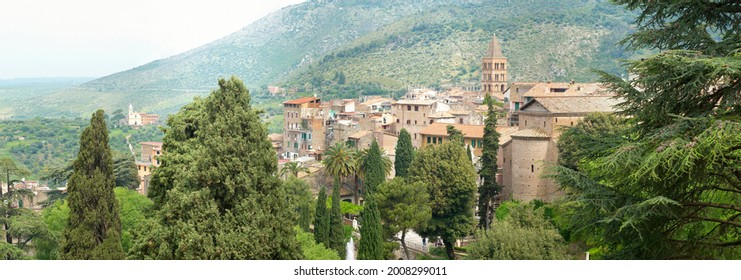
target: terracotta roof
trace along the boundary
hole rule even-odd
[[[357,132],[349,136],[348,138],[359,139],[360,139],[365,136],[373,132],[367,130],[363,130],[361,131]]]
[[[491,57],[502,58],[504,57],[502,52],[501,47],[496,36],[497,35],[493,35],[492,39],[489,44],[487,52],[485,57]]]
[[[459,130],[463,133],[464,137],[469,138],[483,138],[484,130],[484,125],[472,125],[452,124],[454,127]],[[433,123],[422,130],[419,134],[428,135],[447,136],[447,126],[451,124],[442,123]]]
[[[508,126],[498,126],[497,125],[496,130],[500,135],[499,140],[499,144],[502,145],[507,142],[511,140],[511,134],[516,132],[518,131],[518,127]]]
[[[520,110],[526,112],[526,109],[533,104],[538,103],[551,113],[581,113],[604,112],[616,112],[615,106],[622,101],[610,96],[572,96],[570,97],[536,97],[524,105]]]
[[[374,98],[376,99],[371,99],[361,103],[363,105],[369,106],[374,104],[386,102],[392,102],[393,100],[389,98]]]
[[[428,115],[430,116],[428,117],[434,119],[449,118],[454,118],[454,117],[451,113],[447,112],[439,112]]]
[[[510,134],[511,138],[550,138],[550,137],[546,132],[539,128],[529,128],[531,129],[526,129],[517,131]]]
[[[272,141],[282,141],[284,138],[283,134],[269,134],[268,137],[269,140]]]
[[[293,100],[290,100],[283,103],[283,104],[298,105],[310,102],[317,100],[320,100],[320,98],[312,97],[304,97]]]
[[[582,96],[605,95],[611,95],[603,84],[595,83],[557,83],[551,82],[543,83],[541,82],[536,84],[526,92],[521,95],[524,97],[559,96]]]
[[[141,145],[145,145],[158,146],[160,147],[164,144],[161,142],[140,142]]]

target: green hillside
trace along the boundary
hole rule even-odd
[[[76,87],[35,96],[33,101],[15,105],[35,109],[24,113],[22,117],[86,116],[100,107],[108,111],[123,109],[132,102],[137,110],[165,115],[173,112],[196,96],[202,96],[215,87],[218,78],[235,75],[243,79],[254,95],[266,92],[266,85],[279,84],[328,97],[396,92],[409,87],[477,83],[480,74],[478,65],[492,34],[496,33],[510,62],[510,76],[513,81],[536,80],[590,80],[595,77],[588,71],[593,67],[618,73],[618,59],[626,57],[614,44],[628,29],[633,16],[603,0],[519,1],[447,0],[378,0],[372,1],[348,0],[322,1],[314,0],[284,8],[224,38],[184,53],[91,81]],[[0,111],[16,118],[18,110],[9,110],[7,105],[0,105]],[[276,106],[281,101],[266,99],[262,106]]]

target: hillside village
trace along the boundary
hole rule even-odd
[[[485,56],[481,58],[482,82],[475,92],[454,88],[439,92],[428,89],[415,89],[408,92],[402,99],[396,100],[379,96],[365,96],[359,99],[326,100],[316,97],[303,97],[284,102],[284,133],[269,135],[281,164],[296,160],[310,169],[310,174],[302,173],[299,177],[315,177],[321,169],[322,154],[326,148],[338,143],[346,143],[352,148],[367,149],[373,140],[377,141],[389,158],[394,161],[394,151],[401,129],[406,129],[410,134],[415,149],[447,141],[446,126],[451,125],[463,132],[465,145],[471,149],[475,164],[481,155],[486,109],[484,102],[485,95],[489,94],[496,104],[500,105],[497,130],[500,134],[500,150],[498,154],[498,184],[504,186],[500,200],[515,200],[527,202],[531,200],[554,201],[560,194],[558,187],[552,180],[542,178],[545,164],[557,162],[558,152],[556,146],[561,127],[573,126],[589,113],[598,112],[614,112],[613,106],[618,102],[605,87],[597,83],[556,83],[544,81],[510,83],[507,79],[508,62],[495,35],[493,36]],[[343,192],[343,200],[353,201],[350,181]]]

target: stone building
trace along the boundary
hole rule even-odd
[[[508,76],[507,72],[508,66],[507,59],[503,54],[496,35],[495,34],[489,44],[486,54],[482,60],[482,92],[488,93],[492,96],[502,100],[505,92],[508,87]]]
[[[446,112],[450,110],[450,106],[435,100],[413,100],[407,99],[405,100],[399,100],[392,105],[392,113],[396,120],[392,133],[398,135],[402,128],[406,129],[410,134],[412,138],[412,143],[415,148],[419,148],[420,133],[422,129],[433,123],[437,113]],[[452,120],[452,115],[450,117]]]
[[[597,83],[576,83],[572,82],[568,83],[543,82],[535,83],[532,82],[524,83],[518,83],[511,84],[509,92],[509,101],[506,107],[509,108],[508,115],[509,124],[516,127],[519,123],[519,110],[523,105],[534,98],[540,97],[594,96],[603,96],[612,94],[601,84]]]
[[[558,157],[557,142],[560,135],[560,128],[573,126],[584,118],[587,114],[595,112],[615,112],[615,105],[620,101],[610,96],[546,96],[532,98],[519,109],[519,123],[517,131],[510,134],[510,139],[502,144],[503,159],[502,166],[503,184],[502,199],[512,199],[526,202],[537,199],[547,202],[551,202],[563,195],[558,186],[552,179],[543,178],[547,163],[557,163]]]
[[[133,108],[133,104],[130,104],[128,108],[127,122],[129,126],[136,126],[153,125],[159,123],[159,115],[155,114],[150,114],[138,112],[135,112]]]
[[[148,186],[151,178],[151,174],[153,170],[161,165],[159,157],[162,153],[162,142],[141,142],[141,158],[135,162],[137,168],[137,172],[140,182],[139,186],[137,190],[141,195],[146,195],[148,190]]]
[[[283,139],[284,143],[282,157],[291,159],[303,156],[306,156],[319,147],[315,147],[315,143],[319,143],[323,146],[323,135],[324,121],[322,117],[321,99],[314,97],[305,97],[284,102],[284,135]],[[322,139],[316,139],[317,135]]]

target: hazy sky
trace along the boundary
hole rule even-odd
[[[175,55],[213,41],[230,34],[258,19],[285,6],[299,3],[305,0],[215,0],[187,1],[165,0],[11,0],[0,3],[0,79],[28,77],[98,77],[133,68],[151,61]]]

